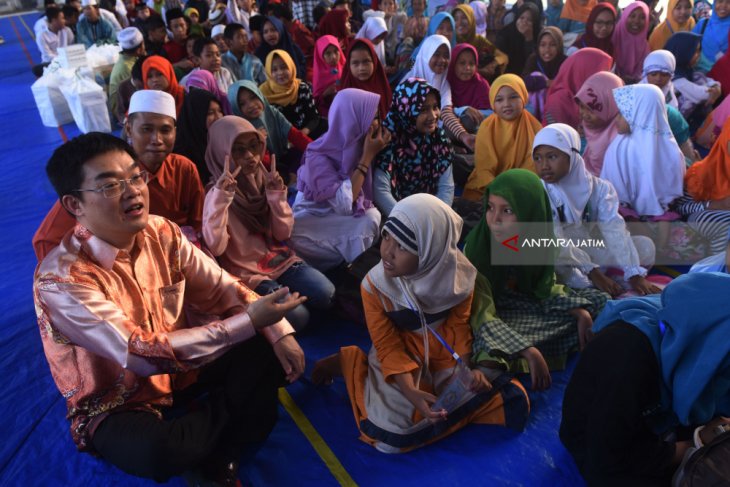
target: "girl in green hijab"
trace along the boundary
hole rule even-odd
[[[471,324],[475,339],[473,344],[474,360],[487,369],[507,370],[532,373],[532,389],[543,390],[551,386],[550,369],[563,369],[568,354],[579,346],[583,347],[588,339],[593,320],[606,303],[608,295],[594,289],[573,290],[555,283],[554,264],[557,249],[553,247],[525,248],[522,243],[536,239],[554,239],[550,202],[539,177],[529,170],[513,169],[500,174],[487,188],[484,197],[484,217],[468,236],[464,252],[478,271],[471,318]]]

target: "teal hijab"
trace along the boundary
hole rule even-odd
[[[245,118],[239,108],[238,103],[238,95],[241,89],[247,89],[259,98],[264,105],[264,109],[260,117],[249,121],[256,129],[263,128],[269,133],[266,138],[268,151],[280,157],[287,152],[287,144],[289,132],[292,127],[289,121],[275,108],[270,105],[257,86],[253,81],[247,80],[242,80],[234,83],[228,88],[228,99],[234,115]]]
[[[727,298],[730,294],[730,275],[722,273],[693,273],[680,276],[668,285],[661,294],[608,302],[592,328],[596,333],[619,320],[632,324],[647,336],[657,357],[662,376],[662,402],[665,409],[673,411],[683,425],[702,424],[719,415],[730,416],[730,309],[727,305]]]
[[[436,34],[436,31],[441,24],[444,20],[448,20],[450,22],[452,29],[452,36],[449,40],[451,49],[455,47],[457,43],[456,36],[455,21],[453,17],[450,13],[442,11],[433,16],[429,21],[426,37]]]
[[[413,51],[411,55],[411,60],[414,62],[426,38],[436,34],[436,31],[440,25],[444,20],[448,20],[451,24],[452,28],[452,35],[450,39],[448,39],[450,43],[450,49],[453,50],[457,43],[456,35],[455,22],[454,18],[450,13],[442,11],[430,18],[426,35],[418,46]]]
[[[493,292],[496,296],[507,286],[509,277],[509,266],[492,264],[492,245],[499,242],[495,242],[486,221],[486,213],[490,194],[502,197],[509,203],[519,222],[530,223],[529,233],[538,238],[554,238],[553,222],[549,198],[539,177],[533,172],[523,169],[511,169],[500,174],[486,188],[484,196],[484,216],[479,223],[467,236],[464,252],[477,270],[489,280]],[[516,281],[516,290],[538,299],[544,299],[549,297],[555,283],[554,266],[555,253],[553,248],[529,249],[545,265],[520,265],[514,266]],[[529,234],[519,236],[530,238]]]

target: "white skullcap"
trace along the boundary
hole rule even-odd
[[[211,33],[211,38],[215,38],[217,35],[221,35],[223,34],[225,29],[225,25],[220,24],[216,24],[218,25],[213,26]]]
[[[98,6],[97,0],[82,0],[82,7]]]
[[[169,116],[176,120],[176,108],[175,99],[168,93],[157,90],[139,90],[134,93],[131,98],[128,113],[129,115],[140,112],[152,113]]]
[[[117,37],[119,44],[123,50],[131,49],[139,47],[143,43],[144,39],[142,33],[138,28],[134,27],[127,27],[118,32]]]

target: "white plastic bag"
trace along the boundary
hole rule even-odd
[[[73,76],[61,85],[61,90],[67,102],[77,126],[82,133],[88,133],[93,131],[111,133],[111,125],[107,105],[107,98],[102,87],[96,83],[90,70],[81,68],[76,71]]]
[[[63,79],[63,75],[58,66],[51,65],[44,70],[44,75],[32,84],[31,88],[43,125],[47,127],[58,127],[73,121],[73,117],[67,102],[60,89]]]
[[[92,45],[86,52],[86,57],[88,61],[88,65],[93,68],[97,68],[110,65],[114,65],[118,59],[121,47],[117,45],[107,44],[105,45]]]

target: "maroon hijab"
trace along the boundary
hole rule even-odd
[[[598,15],[604,11],[610,11],[613,15],[615,23],[614,32],[618,23],[616,9],[609,3],[603,2],[597,4],[591,11],[587,21],[585,33],[578,38],[572,46],[579,48],[590,47],[600,49],[613,57],[614,46],[612,41],[613,33],[604,39],[597,38],[594,33],[594,24]]]
[[[368,39],[360,38],[353,40],[347,51],[346,61],[340,83],[340,90],[348,88],[355,88],[381,95],[380,96],[379,107],[379,114],[382,120],[385,118],[390,108],[392,93],[388,79],[383,66],[378,57],[373,45]],[[350,68],[351,52],[357,48],[362,49],[362,45],[366,46],[373,60],[374,68],[373,73],[369,79],[365,81],[360,81],[352,75]]]
[[[347,29],[346,24],[350,16],[349,11],[344,9],[331,9],[320,21],[317,30],[318,36],[331,35],[338,39],[343,50],[347,50],[350,40],[350,36]]]
[[[460,80],[456,75],[456,66],[460,53],[467,51],[471,51],[474,55],[475,62],[478,60],[478,55],[475,47],[467,43],[456,44],[452,52],[447,74],[447,79],[451,88],[453,106],[457,107],[470,106],[477,109],[485,110],[490,108],[489,97],[490,84],[476,70],[473,77],[467,81]]]

